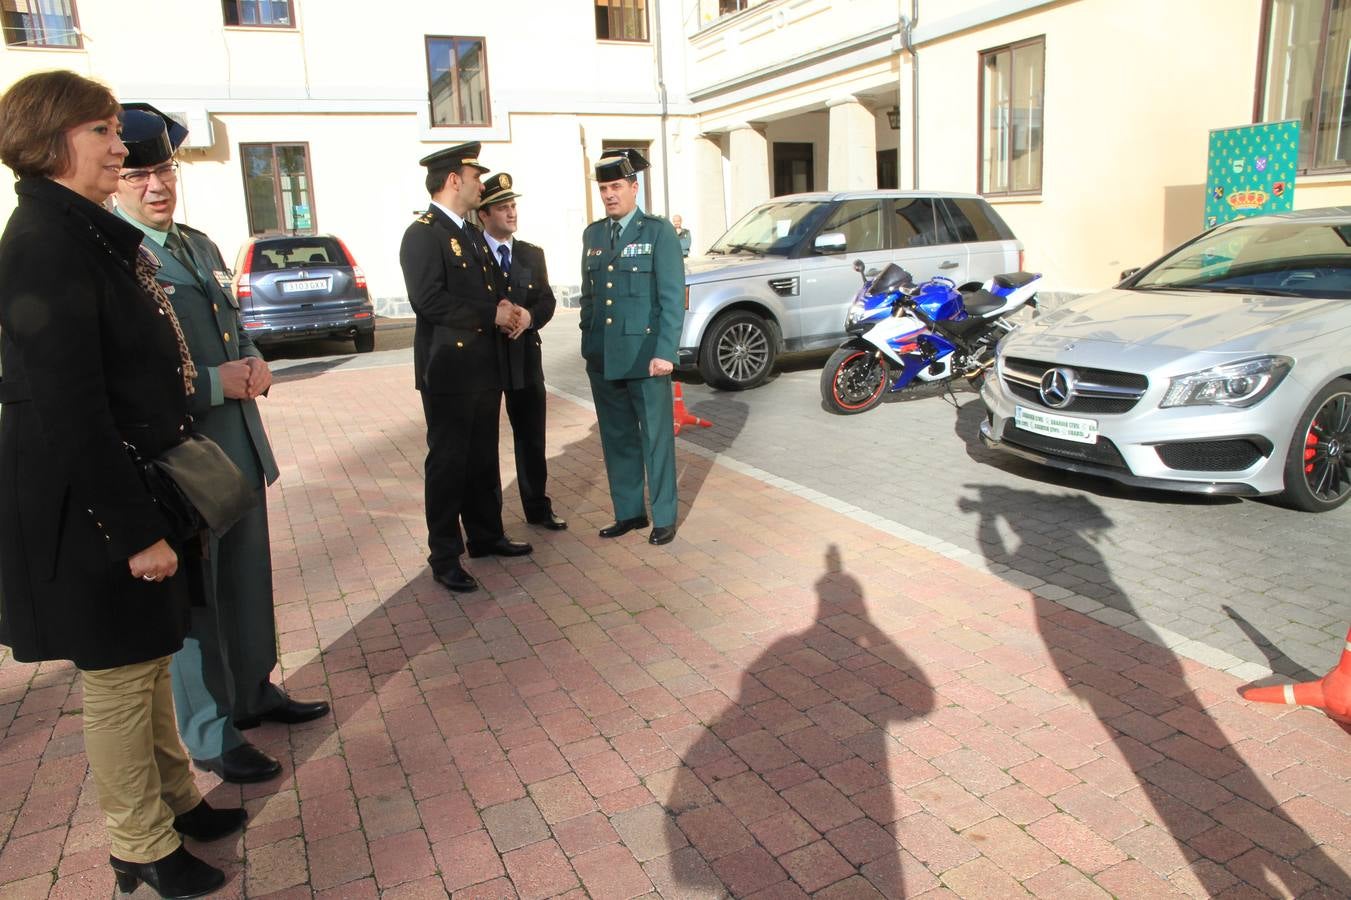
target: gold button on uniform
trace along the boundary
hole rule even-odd
[[[608,306],[612,305],[613,301],[612,299],[607,299],[604,303]]]
[[[607,289],[613,288],[613,283],[611,282],[607,282],[606,285]]]
[[[608,267],[607,265],[607,271],[614,271],[614,267],[613,265],[609,265]]]
[[[607,325],[612,324],[612,318],[607,317],[606,319],[606,323]]]
[[[223,340],[228,343],[231,339],[230,333],[227,332],[223,334]]]
[[[218,312],[219,309],[217,304],[213,302],[212,306],[213,312]]]
[[[464,345],[462,341],[457,341],[456,344],[457,348],[463,348]]]

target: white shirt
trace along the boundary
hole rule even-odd
[[[513,237],[509,236],[505,241],[500,241],[493,237],[490,233],[485,230],[484,235],[485,239],[489,246],[494,258],[498,260],[499,264],[501,259],[498,247],[503,245],[507,246],[509,253],[509,258],[514,260],[514,246]]]
[[[463,229],[465,225],[465,220],[460,216],[447,207],[434,200],[430,200],[431,204],[444,212],[454,221],[456,225]]]

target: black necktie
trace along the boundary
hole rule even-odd
[[[510,250],[507,244],[500,244],[498,247],[498,254],[501,264],[501,268],[504,274],[509,274],[510,270]]]
[[[610,223],[610,245],[612,250],[618,245],[620,232],[621,230],[620,223],[616,220],[612,220]]]

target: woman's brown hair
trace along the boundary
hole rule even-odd
[[[82,123],[103,119],[118,114],[120,106],[109,88],[102,84],[69,71],[60,70],[36,73],[24,77],[11,86],[0,99],[0,160],[18,176],[54,176],[66,171],[70,163],[65,131]]]

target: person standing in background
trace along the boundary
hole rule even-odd
[[[648,543],[667,544],[676,536],[677,501],[671,376],[684,314],[684,265],[672,223],[639,209],[637,173],[649,165],[638,151],[628,148],[604,153],[594,169],[606,217],[587,226],[583,236],[581,307],[580,311],[581,347],[594,399],[615,520],[599,532],[601,538],[614,538],[649,525],[644,502],[644,484],[649,495],[654,525]]]
[[[497,262],[508,299],[518,307],[519,326],[508,333],[505,400],[513,435],[517,482],[526,522],[553,530],[565,530],[567,522],[555,514],[547,492],[546,429],[547,394],[544,384],[539,331],[551,320],[557,304],[549,283],[543,249],[514,236],[518,226],[517,196],[509,173],[498,173],[485,180],[478,214],[492,258]]]
[[[271,681],[277,650],[266,489],[279,475],[256,402],[272,386],[269,367],[240,325],[235,298],[225,286],[229,276],[218,248],[206,234],[174,221],[178,187],[176,150],[188,133],[185,127],[147,104],[126,104],[123,117],[123,139],[128,149],[115,195],[118,215],[144,233],[143,245],[160,262],[156,279],[172,303],[197,370],[189,406],[195,429],[217,442],[255,488],[258,503],[222,537],[209,536],[205,575],[206,603],[193,609],[192,624],[182,649],[174,655],[171,672],[179,732],[196,766],[234,784],[266,781],[281,775],[282,764],[247,741],[240,732],[266,721],[294,724],[317,719],[330,711],[326,701],[295,701]]]
[[[429,562],[434,580],[453,592],[473,592],[479,585],[459,561],[467,546],[469,556],[523,556],[532,552],[531,544],[509,540],[503,529],[498,443],[506,333],[519,327],[518,309],[505,298],[481,231],[465,218],[482,197],[481,174],[489,170],[478,163],[479,141],[443,148],[419,161],[427,170],[425,184],[431,198],[429,209],[406,228],[400,248],[400,260],[410,301],[415,313],[414,382],[421,395],[427,429],[428,452],[425,463],[425,512],[428,530]]]

